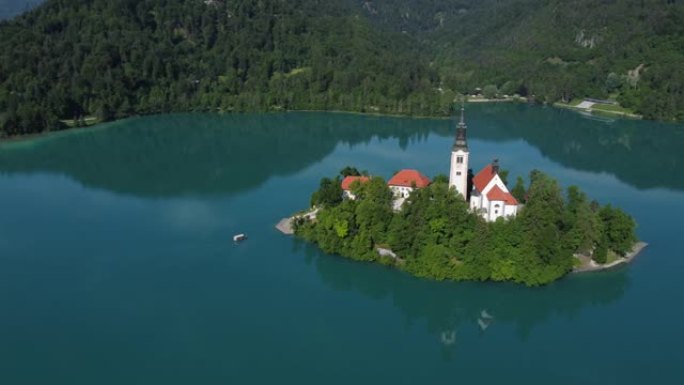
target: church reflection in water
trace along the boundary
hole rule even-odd
[[[445,120],[412,119],[324,113],[288,113],[284,114],[246,114],[242,115],[186,114],[143,117],[112,123],[106,126],[50,136],[27,143],[2,143],[0,154],[0,173],[56,173],[66,175],[87,186],[144,197],[168,197],[189,194],[215,194],[230,195],[256,187],[271,177],[294,174],[330,155],[338,145],[353,147],[377,139],[393,139],[398,141],[400,151],[435,134],[445,138],[450,145],[453,134],[453,122]],[[496,142],[522,140],[539,149],[543,155],[569,168],[594,172],[606,172],[637,188],[665,188],[684,190],[684,169],[681,165],[680,149],[684,146],[684,128],[679,125],[652,122],[621,120],[612,122],[598,122],[564,110],[509,104],[505,105],[469,106],[470,135],[472,139]]]
[[[384,266],[364,264],[338,257],[326,255],[314,246],[295,239],[293,247],[302,252],[315,268],[324,283],[335,290],[359,293],[368,298],[379,301],[390,301],[406,318],[407,323],[424,322],[430,334],[434,335],[437,342],[447,349],[457,348],[461,333],[475,333],[484,336],[499,325],[513,326],[519,338],[525,339],[534,331],[535,327],[555,317],[571,319],[585,308],[608,305],[620,299],[629,285],[628,269],[622,268],[613,271],[572,276],[542,288],[530,288],[510,283],[440,282],[420,279]]]

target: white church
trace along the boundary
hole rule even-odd
[[[467,200],[472,211],[479,214],[487,221],[494,221],[501,217],[513,217],[517,214],[519,206],[518,202],[510,193],[506,185],[498,174],[499,166],[496,160],[484,168],[472,178],[472,188],[468,192],[469,182],[469,153],[466,135],[467,127],[464,120],[464,110],[462,106],[460,121],[457,126],[455,142],[452,148],[449,178],[449,185],[454,187],[456,191]]]

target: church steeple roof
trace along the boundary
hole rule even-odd
[[[464,106],[462,103],[461,110],[461,114],[460,121],[457,125],[455,140],[453,147],[453,151],[459,150],[463,150],[467,151],[468,148],[467,143],[467,126],[465,122],[464,113]]]

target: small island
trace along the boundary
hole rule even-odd
[[[416,170],[400,170],[387,183],[382,177],[365,175],[353,167],[346,167],[335,178],[322,178],[319,189],[311,196],[311,209],[306,213],[292,217],[289,222],[295,235],[316,244],[324,251],[362,261],[373,261],[393,266],[416,276],[439,280],[511,281],[529,286],[545,285],[574,271],[593,271],[631,260],[646,244],[637,241],[635,233],[636,224],[633,218],[620,209],[592,201],[576,186],[570,186],[564,194],[557,181],[537,170],[530,172],[528,186],[520,176],[510,193],[506,185],[507,172],[499,168],[498,161],[492,162],[475,175],[469,172],[466,128],[462,110],[452,151],[450,175],[438,175],[431,180]]]

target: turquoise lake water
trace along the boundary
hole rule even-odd
[[[416,168],[430,176],[447,172],[455,122],[321,113],[225,116],[193,114],[137,118],[85,130],[66,132],[27,141],[0,143],[0,384],[380,384],[456,383],[601,384],[683,383],[684,341],[682,218],[684,210],[684,126],[651,122],[589,118],[567,111],[521,105],[480,105],[467,108],[472,168],[477,170],[496,157],[514,178],[539,168],[559,179],[565,187],[575,183],[595,199],[620,206],[637,218],[639,238],[651,244],[632,265],[608,272],[571,276],[546,287],[531,289],[511,284],[435,282],[418,279],[385,267],[344,260],[277,232],[273,226],[280,218],[305,207],[319,180],[350,164],[387,178],[400,168]],[[250,238],[235,246],[231,235],[243,231]]]

